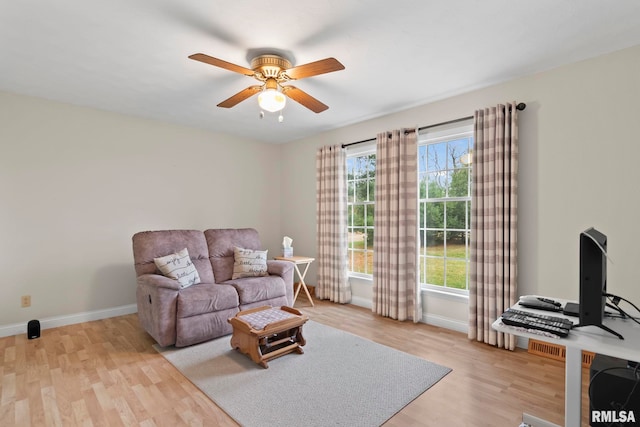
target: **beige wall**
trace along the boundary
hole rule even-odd
[[[283,179],[282,184],[286,194],[297,195],[288,200],[283,198],[281,229],[295,240],[296,253],[314,256],[315,252],[315,151],[322,145],[347,143],[375,137],[378,132],[401,127],[422,126],[471,115],[475,109],[513,100],[527,103],[527,109],[520,113],[519,278],[521,294],[539,294],[574,299],[578,299],[578,237],[581,230],[594,226],[607,234],[613,264],[609,264],[609,291],[640,304],[640,286],[635,267],[640,239],[636,223],[640,206],[636,186],[640,179],[640,140],[636,124],[640,115],[640,46],[528,77],[435,102],[399,113],[353,125],[285,145],[283,152],[288,175],[296,179]],[[464,330],[467,322],[467,300],[424,293],[426,320],[432,323]],[[370,304],[370,283],[354,280],[354,301],[363,305]],[[316,269],[310,270],[308,283],[314,284]]]
[[[178,228],[238,227],[253,226],[260,231],[264,247],[277,254],[283,234],[293,237],[295,254],[316,256],[315,221],[315,152],[321,145],[346,143],[374,137],[379,132],[399,127],[422,126],[471,115],[475,109],[511,100],[527,102],[527,109],[520,114],[520,292],[577,299],[578,232],[593,225],[609,236],[609,290],[640,304],[640,289],[634,267],[639,237],[635,222],[639,208],[635,185],[640,179],[636,158],[640,158],[640,144],[635,124],[640,112],[640,46],[623,51],[436,102],[284,145],[269,145],[198,130],[0,92],[0,266],[3,272],[0,290],[0,332],[9,325],[26,325],[26,320],[61,317],[134,305],[135,282],[131,254],[131,235],[140,230]],[[428,322],[462,330],[466,329],[466,300],[425,293],[425,314]],[[370,283],[354,281],[354,303],[370,305]],[[32,307],[19,308],[21,295],[32,295]],[[316,264],[312,264],[307,282],[315,284]]]
[[[0,263],[2,274],[0,290],[0,327],[40,319],[104,310],[135,304],[135,279],[132,260],[131,237],[137,231],[159,229],[234,227],[256,227],[266,248],[279,251],[280,231],[274,225],[280,222],[280,148],[274,146],[198,130],[0,92]],[[20,295],[32,295],[31,308],[20,308]]]

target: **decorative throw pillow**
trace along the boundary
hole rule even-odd
[[[167,277],[178,280],[181,290],[192,285],[200,283],[200,278],[196,269],[189,256],[187,248],[182,249],[184,250],[162,257],[154,258],[154,261],[158,269]]]
[[[267,276],[267,250],[262,251],[246,249],[235,247],[234,250],[234,267],[232,277],[232,279],[236,279],[246,277]]]

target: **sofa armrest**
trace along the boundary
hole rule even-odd
[[[144,274],[137,277],[137,281],[138,285],[142,285],[161,288],[165,288],[173,290],[180,290],[180,286],[178,281],[159,274]]]
[[[289,274],[291,274],[293,279],[294,264],[290,262],[286,261],[276,260],[267,260],[267,272],[271,275],[276,275],[282,277],[286,281],[285,277]]]
[[[159,345],[164,347],[176,343],[176,324],[177,302],[179,291],[179,285],[178,281],[158,274],[145,274],[138,276],[136,294],[139,321],[143,328],[157,341]]]
[[[289,306],[293,306],[293,295],[294,265],[292,262],[279,260],[267,260],[267,272],[271,275],[275,275],[279,276],[284,280],[287,303]]]

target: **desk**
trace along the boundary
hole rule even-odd
[[[313,307],[315,307],[314,303],[304,280],[305,276],[310,265],[315,259],[314,258],[299,256],[293,256],[289,257],[276,257],[273,259],[287,261],[294,263],[295,270],[299,277],[300,281],[294,295],[292,306],[296,300],[301,288],[304,289],[308,299]],[[305,265],[304,271],[301,273],[297,265]]]
[[[566,346],[565,375],[565,427],[580,427],[582,410],[581,406],[582,386],[582,350],[628,360],[638,361],[640,357],[640,326],[631,320],[615,319],[605,319],[604,324],[624,336],[624,341],[595,326],[589,326],[572,329],[567,338],[553,338],[516,330],[506,325],[500,323],[498,318],[491,326],[497,331],[550,343]],[[531,309],[515,304],[513,308],[524,311],[535,313],[567,318],[578,324],[578,318],[565,316],[560,313]],[[554,299],[564,305],[568,300]]]

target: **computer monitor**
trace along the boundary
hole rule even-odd
[[[621,335],[602,324],[605,314],[607,287],[607,236],[594,228],[590,228],[580,233],[580,271],[579,282],[580,286],[579,309],[579,323],[576,327],[594,325],[623,339]]]

